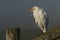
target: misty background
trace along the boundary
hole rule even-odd
[[[36,5],[40,7],[45,9],[46,10],[49,17],[49,26],[48,27],[52,28],[52,27],[60,24],[60,0],[0,0],[0,24],[1,36],[1,40],[5,40],[5,29],[11,28],[15,28],[19,27],[21,30],[21,40],[26,40],[30,39],[31,40],[33,36],[40,33],[34,22],[34,20],[32,14],[29,10],[32,6]]]

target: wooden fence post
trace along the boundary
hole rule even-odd
[[[33,38],[32,40],[57,40],[58,38],[60,38],[60,26],[54,27],[48,30],[47,33],[44,34],[42,34]],[[59,40],[60,40],[60,39]]]
[[[6,40],[20,40],[20,29],[18,28],[9,28],[11,29],[7,29],[6,32]]]

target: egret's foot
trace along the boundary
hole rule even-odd
[[[46,33],[46,29],[45,30],[44,28],[43,33]]]

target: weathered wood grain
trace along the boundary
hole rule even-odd
[[[9,28],[11,29],[7,29],[6,32],[6,40],[20,40],[20,29],[18,28]]]
[[[47,33],[43,34],[42,34],[39,36],[34,37],[32,40],[55,40],[59,38],[60,38],[60,26],[56,26],[58,27],[54,27],[48,30]]]

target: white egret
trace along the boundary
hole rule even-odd
[[[36,24],[43,32],[44,33],[46,33],[47,29],[46,31],[46,28],[48,24],[48,17],[44,9],[43,11],[43,8],[40,8],[37,6],[33,6],[31,10],[33,12],[33,16]]]

